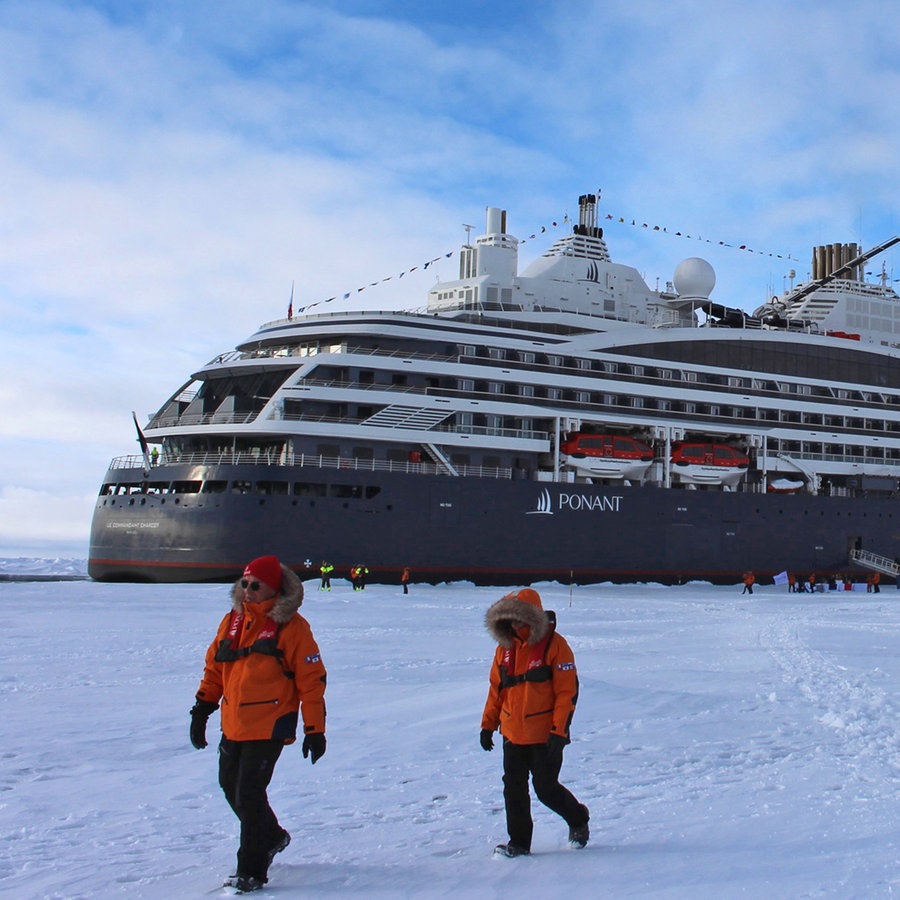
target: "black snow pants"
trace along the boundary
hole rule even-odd
[[[527,850],[531,849],[533,826],[528,780],[531,774],[533,786],[538,800],[565,820],[570,827],[578,827],[586,821],[585,809],[566,787],[560,784],[559,775],[562,763],[562,752],[553,756],[549,755],[545,744],[515,744],[503,739],[504,795],[508,834],[511,842]]]
[[[280,840],[282,831],[275,814],[268,803],[267,790],[284,743],[280,740],[231,741],[223,736],[219,746],[219,783],[230,806],[240,821],[240,845],[237,856],[237,875],[257,877],[264,882],[267,878],[269,852]]]

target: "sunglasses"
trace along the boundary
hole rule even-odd
[[[240,585],[243,589],[248,590],[255,592],[260,590],[261,586],[261,582],[257,581],[253,581],[251,582],[246,579],[242,579],[240,582]]]

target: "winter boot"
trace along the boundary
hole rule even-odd
[[[585,817],[585,822],[579,826],[570,826],[568,838],[569,845],[573,848],[578,849],[582,849],[587,845],[590,836],[589,827],[589,812],[587,807],[582,805]]]
[[[495,847],[494,854],[496,856],[511,858],[527,855],[530,855],[530,850],[522,847],[512,842],[504,844],[500,844]]]
[[[266,882],[253,876],[240,876],[236,881],[234,885],[238,894],[242,894],[262,890]]]
[[[282,829],[281,835],[274,845],[270,849],[268,853],[267,870],[271,865],[275,856],[287,848],[291,841],[291,836],[286,830]]]

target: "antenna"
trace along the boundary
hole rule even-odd
[[[463,224],[463,228],[465,229],[466,233],[466,246],[471,246],[470,240],[471,234],[472,229],[473,231],[474,226],[466,224]]]

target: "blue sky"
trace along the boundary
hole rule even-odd
[[[523,239],[575,209],[578,193],[600,188],[612,257],[638,267],[651,285],[666,281],[685,256],[704,256],[717,270],[716,300],[751,309],[782,288],[791,267],[804,279],[814,244],[853,240],[870,247],[899,232],[900,6],[892,2],[778,2],[679,2],[675,0],[546,0],[542,2],[312,2],[0,0],[0,312],[0,556],[85,556],[93,500],[111,457],[136,451],[130,410],[143,422],[196,368],[270,320],[284,316],[292,282],[297,306],[348,292],[459,248],[467,222],[482,230],[486,205],[509,209],[510,230]],[[392,307],[418,306],[435,276],[455,277],[456,256],[440,266],[361,294],[359,302]],[[551,234],[522,245],[523,263],[547,247]],[[892,277],[900,256],[882,257]]]

